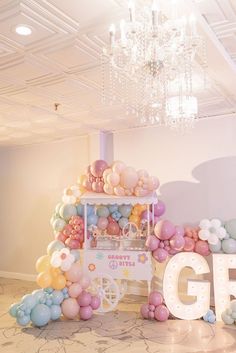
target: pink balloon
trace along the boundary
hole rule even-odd
[[[107,183],[114,187],[118,185],[119,185],[120,179],[120,177],[118,173],[114,172],[110,173],[107,177]]]
[[[150,293],[149,298],[149,304],[154,305],[155,307],[162,304],[163,302],[163,297],[161,293],[157,291],[154,291]]]
[[[83,274],[79,282],[80,282],[80,284],[83,289],[87,289],[90,285],[91,281],[88,275]]]
[[[70,297],[75,298],[77,298],[80,294],[82,292],[82,288],[80,284],[78,283],[74,283],[70,285],[68,289],[68,293]]]
[[[114,188],[114,194],[118,196],[125,196],[125,191],[123,187],[119,185],[115,187]]]
[[[119,235],[120,233],[120,228],[117,222],[116,221],[114,222],[109,223],[107,229],[107,233],[110,235]]]
[[[151,235],[149,236],[148,237],[146,243],[147,248],[151,251],[153,251],[157,249],[159,245],[160,241],[156,236],[152,235]]]
[[[100,306],[101,302],[100,298],[97,296],[92,296],[90,306],[91,306],[93,310],[97,310]]]
[[[82,185],[86,190],[91,191],[92,189],[92,183],[87,179],[85,179],[82,184]]]
[[[148,212],[149,214],[149,218],[151,222],[152,216],[152,212],[150,211],[144,210],[146,211],[143,211],[141,215],[141,219],[146,220],[148,219]]]
[[[195,241],[191,238],[186,236],[184,237],[185,243],[184,248],[183,250],[187,252],[189,252],[194,251],[195,245]]]
[[[159,262],[161,263],[165,261],[166,260],[168,256],[168,252],[166,250],[162,248],[159,248],[155,250],[152,254],[155,259]]]
[[[138,170],[138,172],[137,173],[139,178],[143,177],[148,178],[149,176],[148,172],[146,170],[142,169],[143,170]]]
[[[170,244],[171,248],[177,251],[181,251],[184,247],[185,243],[184,237],[179,235],[175,235],[173,236],[172,236],[170,240]]]
[[[60,241],[64,243],[65,243],[65,242],[68,237],[61,232],[58,232],[57,234],[56,232],[55,239]]]
[[[195,245],[195,252],[196,252],[203,256],[207,256],[211,253],[210,252],[209,246],[207,242],[202,240],[198,240]]]
[[[68,319],[73,319],[78,315],[79,311],[79,306],[76,299],[72,298],[67,298],[62,302],[61,307],[63,315]]]
[[[185,232],[184,228],[181,226],[177,226],[179,225],[175,226],[175,235],[178,235],[183,237]]]
[[[108,168],[108,165],[106,161],[102,160],[97,160],[95,161],[91,164],[90,169],[91,172],[94,177],[102,177],[103,173],[106,168]]]
[[[155,315],[153,311],[149,311],[148,316],[149,319],[154,319]]]
[[[113,162],[112,166],[112,170],[115,172],[119,174],[126,168],[126,166],[123,162],[119,161],[114,161],[116,162]]]
[[[153,304],[149,304],[149,311],[153,311],[154,313],[155,309],[155,306]]]
[[[103,188],[105,193],[110,194],[108,195],[113,195],[114,193],[114,188],[110,185],[105,183]]]
[[[153,191],[157,189],[159,186],[159,180],[154,176],[150,176],[148,179],[148,189],[149,191]]]
[[[101,181],[96,181],[92,183],[92,190],[97,193],[101,193],[105,190],[103,189],[104,187],[104,183]]]
[[[107,228],[108,224],[108,219],[105,217],[99,217],[97,224],[97,227],[102,230],[105,230]]]
[[[134,190],[135,195],[138,197],[142,197],[146,196],[150,193],[149,190],[146,190],[140,186],[136,186]]]
[[[169,311],[165,305],[159,305],[155,310],[155,319],[159,321],[164,321],[168,320],[169,316]]]
[[[81,307],[79,311],[80,319],[83,320],[89,320],[92,316],[93,315],[93,311],[90,305],[82,307]]]
[[[137,185],[138,181],[138,177],[137,173],[134,168],[130,167],[127,167],[121,172],[120,181],[121,186],[128,189],[135,188]]]
[[[78,300],[78,303],[80,307],[85,307],[91,304],[92,297],[91,294],[85,291],[82,291],[82,292],[79,296],[77,300]]]
[[[164,240],[170,239],[175,233],[175,228],[173,224],[169,221],[168,220],[164,220],[159,222],[155,225],[154,232],[155,234],[159,239]]]
[[[65,242],[66,245],[71,249],[78,249],[82,246],[80,246],[80,241],[77,239],[67,238]]]
[[[72,282],[79,282],[80,278],[81,279],[83,272],[81,267],[79,263],[77,262],[75,263],[73,263],[68,271],[65,272],[65,275],[66,279]]]
[[[104,170],[103,174],[102,178],[103,177],[105,183],[107,183],[107,179],[108,175],[112,173],[113,172],[111,168],[108,168]]]
[[[162,216],[165,212],[165,205],[163,201],[159,200],[157,204],[154,205],[154,215],[158,217]]]
[[[141,309],[140,307],[140,312],[141,316],[145,319],[148,319],[149,317],[149,305],[147,304],[142,304]]]

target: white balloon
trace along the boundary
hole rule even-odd
[[[217,234],[218,238],[222,240],[223,239],[226,237],[226,232],[225,228],[221,227],[218,229],[217,230]]]
[[[201,221],[199,225],[201,229],[209,229],[211,227],[211,223],[208,219],[205,219],[201,220]]]
[[[211,232],[208,239],[208,243],[214,245],[216,245],[217,244],[219,240],[216,234],[212,233]]]
[[[201,229],[198,234],[199,238],[202,240],[207,240],[209,238],[210,234],[209,230],[205,229]]]
[[[218,219],[212,219],[211,222],[211,226],[215,228],[217,228],[221,227],[221,221]]]

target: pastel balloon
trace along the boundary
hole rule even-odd
[[[110,195],[114,194],[114,190],[113,186],[109,185],[110,184],[105,183],[103,188],[105,193],[106,193]]]
[[[169,315],[169,311],[167,307],[164,305],[159,305],[155,310],[154,316],[155,314],[155,319],[162,322],[168,320]]]
[[[233,239],[236,239],[236,219],[232,219],[228,221],[225,224],[225,228],[226,230],[230,235]]]
[[[73,255],[75,259],[75,261],[78,261],[80,258],[80,251],[75,249],[73,249],[70,251],[71,255]]]
[[[113,161],[112,168],[113,172],[115,172],[119,174],[126,168],[126,166],[123,162],[119,161],[115,161],[114,163]]]
[[[125,227],[129,221],[128,218],[124,217],[121,217],[118,222],[119,226],[121,229]]]
[[[91,304],[92,298],[91,294],[85,291],[83,291],[79,296],[77,300],[78,300],[78,303],[80,307],[85,307]]]
[[[94,177],[102,177],[103,173],[106,168],[108,168],[108,165],[106,161],[102,160],[97,160],[93,162],[90,167],[90,171]]]
[[[83,289],[82,288],[80,284],[78,283],[72,283],[68,289],[68,293],[70,297],[75,298],[77,298],[79,296]]]
[[[181,251],[184,247],[185,243],[184,237],[179,235],[175,235],[170,238],[170,244],[171,248],[177,251]]]
[[[130,215],[132,210],[132,206],[130,205],[120,205],[118,209],[120,213],[123,216],[121,217],[129,218]]]
[[[184,240],[185,242],[183,250],[189,252],[194,251],[195,245],[195,241],[193,239],[186,236],[185,235]]]
[[[37,301],[35,297],[31,294],[28,294],[23,296],[21,301],[27,308],[31,310],[37,303]]]
[[[93,311],[90,305],[82,307],[81,307],[79,311],[79,315],[81,320],[88,320],[92,317],[93,313]]]
[[[119,235],[120,231],[120,228],[117,222],[115,221],[113,222],[111,222],[108,224],[107,231],[109,235]]]
[[[52,303],[55,305],[60,305],[64,299],[64,296],[61,290],[54,290],[51,294]]]
[[[108,168],[104,170],[103,175],[104,176],[102,176],[105,183],[107,183],[107,179],[108,175],[109,175],[113,172],[111,168]]]
[[[120,179],[120,177],[118,173],[114,172],[113,172],[109,174],[108,173],[107,179],[107,183],[114,187],[118,185],[119,185]]]
[[[166,240],[171,238],[175,233],[175,228],[173,224],[169,221],[167,220],[163,220],[165,221],[160,221],[155,225],[154,232],[157,237],[162,240]]]
[[[92,296],[91,299],[91,301],[90,305],[93,310],[96,310],[100,307],[101,301],[100,297],[96,296]]]
[[[148,179],[148,190],[151,191],[156,190],[159,186],[159,179],[158,181],[157,177],[154,176],[150,176]]]
[[[52,281],[52,277],[50,273],[48,272],[42,272],[38,274],[36,281],[39,286],[39,287],[44,288],[50,287]]]
[[[50,308],[51,316],[51,320],[58,320],[60,318],[62,311],[61,312],[61,307],[58,305],[52,305]]]
[[[159,262],[161,263],[165,261],[166,260],[168,256],[168,252],[164,249],[163,248],[159,248],[157,249],[152,253],[154,258]]]
[[[222,240],[222,248],[223,252],[227,253],[228,254],[236,253],[236,240],[231,238],[227,239]]]
[[[119,185],[115,187],[114,188],[114,194],[118,196],[125,196],[125,191],[123,187]]]
[[[97,214],[99,217],[103,217],[107,218],[109,216],[110,212],[108,208],[108,207],[103,206],[99,206],[97,209]]]
[[[19,325],[24,326],[28,325],[30,321],[30,316],[28,315],[24,315],[21,317],[17,317],[17,318],[16,320]]]
[[[15,303],[11,305],[9,310],[9,314],[13,317],[16,317],[18,306],[19,308],[19,303]]]
[[[163,201],[159,200],[157,201],[159,202],[154,205],[154,215],[158,217],[162,216],[165,212],[165,205]]]
[[[40,327],[43,326],[47,324],[51,318],[51,313],[50,309],[47,305],[43,304],[38,304],[32,309],[31,313],[30,318],[34,326]]]
[[[195,245],[195,252],[196,252],[203,256],[208,256],[210,253],[209,246],[207,242],[202,240],[198,240]]]
[[[83,274],[80,280],[80,284],[82,288],[83,289],[87,289],[90,285],[91,281],[88,275],[84,274]]]
[[[88,226],[93,225],[97,225],[98,220],[98,216],[96,214],[92,214],[88,216],[87,221]]]
[[[54,277],[53,278],[51,285],[53,289],[59,290],[63,289],[66,285],[66,279],[64,275],[60,274]]]
[[[76,205],[77,210],[77,214],[82,217],[84,216],[84,206],[83,205],[79,203],[79,204]]]
[[[48,245],[47,250],[47,254],[51,256],[52,255],[54,251],[58,250],[58,251],[64,248],[65,247],[64,243],[58,240],[55,240],[51,242]]]
[[[149,176],[148,172],[144,169],[140,170],[138,170],[137,173],[139,178],[144,177],[144,178],[148,178]]]
[[[64,316],[68,319],[75,319],[79,312],[79,305],[76,299],[74,298],[68,298],[64,300],[61,306],[62,312]]]
[[[93,182],[92,185],[92,190],[97,193],[101,193],[105,190],[103,189],[104,187],[104,182],[102,181],[95,181],[97,182]]]
[[[108,224],[108,219],[104,217],[99,217],[97,224],[97,227],[102,230],[105,230],[107,228]]]
[[[152,235],[151,235],[149,236],[148,237],[146,243],[147,248],[151,251],[153,251],[157,249],[159,245],[160,241],[156,236]]]
[[[63,229],[66,224],[65,220],[61,218],[56,218],[53,223],[53,225],[52,225],[54,230],[58,232],[59,232]]]
[[[161,293],[157,291],[154,291],[150,293],[149,298],[149,304],[153,305],[155,307],[162,304],[163,302],[163,297]]]
[[[178,225],[176,226],[175,227],[175,235],[182,236],[183,237],[185,232],[184,227]]]
[[[73,263],[68,271],[65,272],[65,276],[68,281],[75,282],[79,282],[80,278],[81,279],[83,272],[81,267],[79,263]]]
[[[128,189],[135,188],[137,185],[138,181],[138,177],[137,173],[134,168],[130,167],[127,167],[121,172],[120,181],[121,186]]]
[[[36,265],[36,270],[38,273],[47,271],[49,270],[51,266],[50,263],[50,258],[52,258],[48,255],[43,255],[45,256],[42,256],[37,260]]]
[[[144,319],[148,319],[149,317],[149,305],[145,303],[144,305],[143,303],[140,309],[140,313],[141,315]]]
[[[141,217],[143,220],[147,220],[148,218],[148,214],[149,216],[149,220],[153,219],[152,218],[152,212],[147,210],[146,210],[142,212]]]
[[[77,239],[67,238],[65,242],[66,245],[71,249],[77,249],[81,248],[80,241]]]
[[[209,248],[212,253],[216,253],[220,252],[222,247],[221,240],[218,239],[218,242],[215,244],[209,244]]]
[[[73,216],[76,216],[77,214],[77,210],[76,206],[75,206],[71,204],[67,204],[63,205],[60,209],[59,213],[61,217],[62,218],[67,221]]]

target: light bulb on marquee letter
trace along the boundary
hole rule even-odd
[[[229,307],[230,299],[230,295],[236,296],[236,281],[229,281],[229,269],[236,269],[236,254],[213,254],[213,263],[214,285],[214,294],[215,300],[216,316],[217,320],[221,320],[221,313]]]
[[[182,319],[191,320],[201,318],[208,311],[210,304],[210,284],[208,281],[188,280],[188,286],[187,295],[196,296],[197,298],[195,302],[190,304],[184,304],[180,299],[178,293],[178,283],[180,274],[184,267],[192,267],[196,274],[202,274],[210,272],[207,261],[199,254],[191,252],[181,253],[177,254],[170,259],[166,267],[163,282],[163,292],[166,304],[171,313],[176,317]]]

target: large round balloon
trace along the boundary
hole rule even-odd
[[[120,181],[121,186],[127,189],[135,188],[138,182],[138,177],[137,173],[134,168],[130,167],[127,167],[121,172]]]
[[[104,170],[109,167],[108,166],[108,165],[106,161],[102,160],[97,160],[95,161],[91,164],[90,169],[91,172],[94,177],[100,177],[100,179],[103,175]]]

